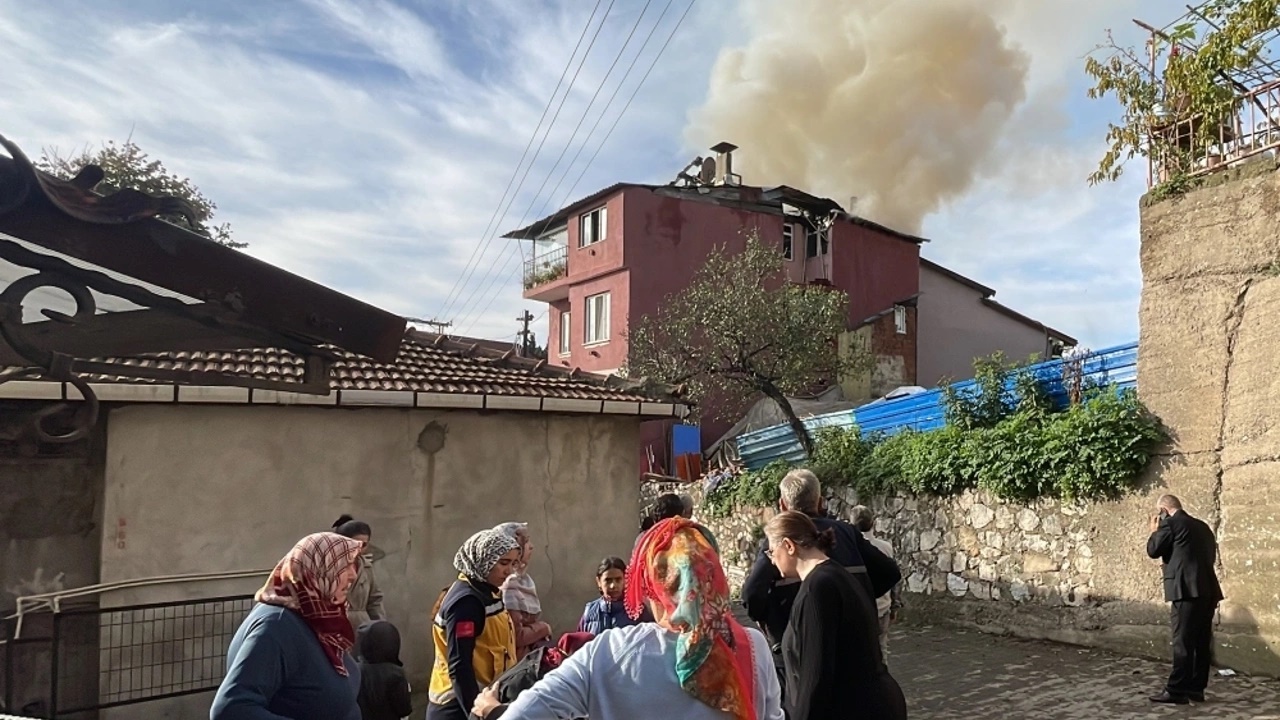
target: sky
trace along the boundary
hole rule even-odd
[[[65,153],[129,137],[173,171],[191,178],[218,206],[216,222],[227,222],[252,255],[401,315],[452,320],[456,333],[513,340],[520,312],[532,311],[540,340],[546,337],[545,306],[521,299],[520,247],[499,236],[614,182],[665,182],[705,149],[696,142],[718,58],[758,42],[766,29],[764,0],[307,0],[201,2],[170,0],[103,0],[96,2],[0,0],[0,131],[35,158],[43,148]],[[1082,57],[1112,28],[1124,42],[1143,42],[1130,17],[1164,25],[1185,8],[1172,0],[990,0],[984,4],[1010,44],[1028,58],[1023,90],[959,189],[922,219],[923,255],[996,289],[998,301],[1098,348],[1136,340],[1139,290],[1137,202],[1145,187],[1145,169],[1136,163],[1119,182],[1091,188],[1085,179],[1102,154],[1107,123],[1119,116],[1113,100],[1089,101]],[[903,133],[924,132],[935,154],[965,139],[941,123],[918,123],[936,108],[903,108]],[[970,0],[876,0],[914,12]],[[779,184],[766,177],[744,177],[748,184]],[[905,82],[933,83],[922,70]]]

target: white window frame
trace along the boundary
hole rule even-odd
[[[784,223],[782,230],[782,249],[784,260],[794,260],[794,226],[790,223]]]
[[[903,335],[907,334],[907,311],[905,306],[898,305],[894,307],[894,316],[896,334]]]
[[[602,242],[607,239],[607,206],[601,206],[579,215],[579,247],[582,248]]]
[[[584,306],[585,311],[584,334],[584,345],[596,345],[610,342],[611,299],[609,291],[585,297]],[[596,306],[603,306],[597,319]]]
[[[560,313],[559,340],[559,355],[564,356],[570,354],[571,350],[571,323],[572,313],[568,311]]]

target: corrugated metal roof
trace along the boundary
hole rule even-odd
[[[945,423],[941,388],[933,388],[926,392],[888,401],[877,401],[857,408],[808,418],[803,422],[811,431],[826,427],[846,427],[857,425],[864,436],[881,433],[892,434],[906,429],[929,430],[942,427]],[[798,463],[804,460],[803,450],[789,425],[781,424],[739,436],[737,440],[740,458],[747,468],[756,469],[776,460]],[[1094,352],[1084,363],[1084,380],[1123,389],[1136,387],[1138,344],[1134,342]],[[1063,360],[1057,359],[1031,366],[1031,371],[1035,374],[1059,408],[1067,404],[1067,391],[1062,378]],[[964,391],[976,387],[973,379],[953,384],[957,390]]]

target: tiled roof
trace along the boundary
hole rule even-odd
[[[542,361],[519,357],[512,351],[504,352],[479,343],[416,331],[407,332],[395,363],[385,364],[333,347],[324,348],[339,358],[333,362],[330,383],[332,390],[410,391],[451,394],[549,398],[578,400],[669,403],[679,402],[671,388],[614,376],[607,377],[555,366]],[[286,351],[268,348],[226,352],[178,352],[107,360],[112,363],[193,372],[213,372],[263,380],[302,382],[305,360]],[[96,376],[85,378],[94,383],[149,382],[122,376]]]

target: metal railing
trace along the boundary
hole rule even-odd
[[[1203,129],[1203,116],[1176,117],[1176,108],[1172,108],[1170,120],[1151,128],[1152,139],[1168,148],[1170,159],[1163,161],[1153,155],[1149,165],[1148,186],[1153,187],[1180,174],[1190,177],[1204,175],[1237,165],[1252,158],[1280,149],[1280,79],[1262,84],[1239,95],[1235,112],[1216,128]]]
[[[20,633],[16,615],[4,619],[5,639],[1,652],[4,712],[21,712],[54,719],[93,717],[97,710],[217,690],[225,672],[226,653],[230,640],[253,605],[253,596],[241,595],[112,607],[78,607],[25,613]]]
[[[554,281],[563,277],[567,274],[567,246],[562,245],[555,248],[530,257],[525,260],[523,278],[524,288],[528,289]]]

